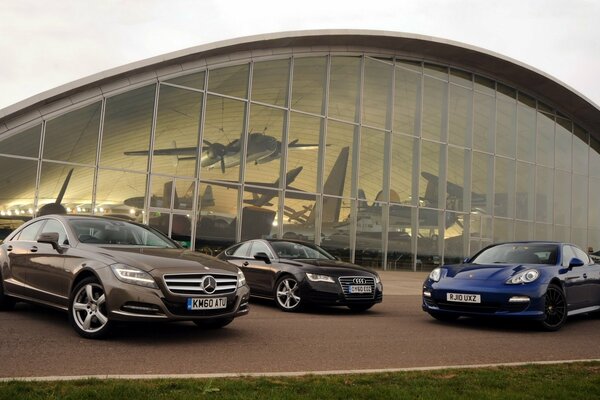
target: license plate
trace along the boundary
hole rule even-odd
[[[227,304],[227,297],[222,297],[220,298],[188,298],[187,303],[187,310],[196,310],[219,309],[226,308]]]
[[[349,293],[372,293],[372,287],[369,285],[353,285],[349,286]]]
[[[447,293],[447,301],[457,302],[470,303],[481,303],[481,296],[476,294],[467,294],[451,293]]]

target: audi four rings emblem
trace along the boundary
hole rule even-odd
[[[208,276],[203,277],[200,283],[200,287],[205,293],[210,294],[214,293],[217,287],[217,283],[215,278],[210,275],[206,275]]]
[[[353,281],[354,284],[366,284],[367,282],[365,278],[354,278]]]

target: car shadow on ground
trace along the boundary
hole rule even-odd
[[[300,311],[294,312],[286,312],[278,308],[274,300],[259,298],[251,298],[250,302],[251,306],[263,306],[268,309],[285,314],[293,315],[294,314],[305,314],[329,316],[365,315],[373,315],[378,314],[377,308],[378,304],[375,304],[371,309],[364,311],[354,311],[345,306],[326,306],[310,304],[304,306]]]

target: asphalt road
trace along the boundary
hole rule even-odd
[[[464,318],[455,323],[447,324],[436,321],[420,310],[420,296],[413,295],[385,295],[383,302],[364,314],[353,314],[344,308],[320,309],[298,314],[283,313],[267,302],[252,302],[250,315],[238,319],[224,329],[213,331],[201,330],[191,323],[121,325],[110,340],[94,341],[81,339],[70,327],[65,313],[20,303],[12,312],[0,312],[0,377],[168,374],[254,373],[399,368],[585,359],[600,359],[600,318],[587,316],[571,318],[561,331],[552,333],[538,331],[527,325],[513,323],[480,321]]]

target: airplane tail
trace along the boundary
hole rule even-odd
[[[349,148],[348,146],[341,149],[337,159],[326,180],[323,192],[327,195],[339,196],[339,198],[331,197],[323,197],[322,216],[322,222],[338,222],[340,214],[342,201],[341,197],[343,194],[348,161],[349,157]],[[316,218],[314,206],[307,219],[308,223],[314,223]]]

